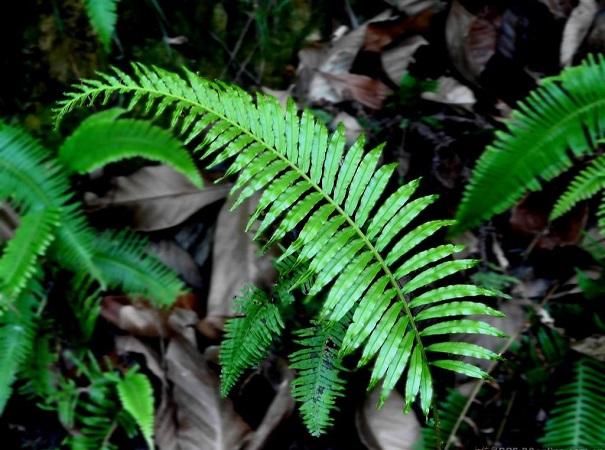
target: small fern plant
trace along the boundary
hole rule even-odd
[[[605,58],[600,54],[597,58],[590,55],[580,66],[565,69],[560,75],[543,80],[540,86],[518,105],[507,122],[507,129],[497,133],[495,141],[487,148],[478,161],[463,196],[452,232],[460,232],[473,227],[513,206],[528,191],[541,190],[542,182],[551,180],[572,167],[575,158],[597,155],[597,146],[605,136]],[[567,190],[556,203],[549,219],[554,220],[568,211],[579,202],[595,195],[605,187],[605,161],[602,156],[597,156],[591,164],[576,177]],[[598,213],[601,230],[605,231],[605,199],[602,198]]]
[[[56,157],[21,129],[0,122],[0,197],[15,207],[21,216],[21,221],[12,238],[4,245],[0,257],[0,414],[4,409],[21,368],[26,363],[31,353],[45,305],[46,262],[53,262],[73,273],[75,291],[89,294],[94,284],[97,297],[85,296],[75,304],[75,316],[81,318],[84,334],[90,336],[98,313],[98,291],[107,288],[118,289],[147,298],[158,306],[169,306],[185,288],[177,276],[146,250],[146,240],[130,232],[99,232],[88,225],[77,203],[71,199],[68,174],[88,172],[105,164],[136,156],[163,162],[182,172],[199,186],[202,182],[195,165],[181,144],[165,130],[140,120],[120,118],[124,110],[114,109],[90,117],[66,140]]]
[[[252,96],[238,87],[206,80],[185,69],[182,75],[158,68],[134,64],[132,76],[118,69],[92,80],[84,80],[56,107],[57,121],[74,108],[107,103],[114,96],[122,96],[129,112],[137,111],[153,119],[165,119],[174,133],[193,146],[211,166],[228,165],[226,176],[239,174],[233,188],[236,206],[259,190],[263,193],[247,227],[259,220],[256,238],[264,237],[265,248],[280,241],[286,244],[285,256],[293,256],[302,264],[306,264],[314,282],[306,295],[324,298],[316,321],[321,324],[341,322],[347,314],[353,315],[336,353],[340,357],[362,348],[361,365],[374,361],[371,385],[382,382],[381,399],[385,398],[403,376],[407,410],[418,396],[422,410],[428,415],[433,395],[433,368],[440,368],[475,377],[487,377],[486,373],[474,365],[460,360],[458,356],[494,359],[496,354],[480,346],[450,339],[454,334],[463,333],[503,336],[502,332],[487,323],[465,316],[474,315],[502,316],[500,312],[480,301],[463,300],[464,297],[496,297],[499,293],[467,284],[442,284],[442,280],[475,266],[476,260],[451,258],[462,247],[450,244],[419,250],[419,246],[436,232],[453,222],[445,220],[418,222],[417,217],[437,198],[432,195],[413,198],[420,180],[409,182],[392,191],[390,183],[395,164],[380,165],[382,145],[366,151],[363,136],[347,149],[342,126],[332,134],[308,111],[299,112],[291,99],[284,108],[272,97],[261,95]],[[233,347],[232,358],[238,358],[239,347]],[[290,231],[296,231],[297,238],[289,242]],[[310,277],[304,276],[294,286],[304,283]]]
[[[602,447],[605,443],[605,429],[603,425],[605,421],[605,366],[593,360],[586,358],[580,360],[574,365],[574,379],[557,390],[555,407],[551,410],[540,443],[548,447],[567,448],[589,447],[587,448]]]

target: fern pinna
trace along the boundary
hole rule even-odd
[[[362,364],[375,359],[372,377],[374,381],[382,380],[382,399],[387,395],[407,369],[405,380],[405,399],[409,408],[419,393],[423,411],[428,414],[433,394],[431,365],[476,377],[487,376],[479,368],[451,357],[458,354],[491,359],[494,355],[478,346],[462,342],[447,343],[448,336],[455,333],[473,333],[502,336],[501,332],[487,323],[459,316],[479,314],[499,316],[499,312],[483,303],[458,299],[471,296],[496,296],[494,292],[466,284],[433,287],[434,283],[476,265],[474,260],[449,258],[462,248],[454,245],[443,245],[419,252],[413,250],[438,230],[448,225],[449,221],[438,220],[412,226],[417,216],[435,200],[435,196],[412,197],[419,184],[418,180],[407,183],[389,195],[386,187],[396,167],[392,164],[380,166],[381,146],[365,152],[363,137],[346,149],[344,131],[341,126],[332,134],[308,111],[298,112],[292,100],[284,109],[275,98],[262,95],[252,96],[237,87],[206,80],[187,70],[181,75],[153,67],[134,65],[134,77],[118,69],[95,80],[85,80],[61,102],[57,110],[57,121],[72,108],[108,102],[113,95],[123,95],[130,111],[141,111],[155,118],[166,115],[172,129],[188,142],[194,142],[212,166],[230,162],[227,175],[240,173],[232,191],[237,193],[237,204],[261,189],[264,193],[250,222],[261,219],[256,236],[266,236],[270,244],[282,239],[293,229],[299,230],[298,237],[285,252],[307,263],[315,278],[310,294],[325,292],[325,299],[318,320],[338,322],[350,312],[354,315],[341,344],[340,354],[345,355],[363,346]]]
[[[507,122],[507,130],[497,133],[496,139],[480,157],[472,174],[456,216],[457,222],[452,231],[458,232],[468,229],[513,206],[528,190],[533,191],[541,189],[541,181],[553,179],[572,166],[573,158],[593,154],[605,131],[605,58],[590,56],[582,65],[566,69],[558,76],[545,79],[539,87],[520,103]],[[601,169],[604,163],[599,159],[573,182],[570,188],[559,201],[551,215],[551,219],[559,217],[579,201],[590,197],[603,188]]]
[[[589,448],[602,447],[605,443],[605,429],[603,425],[605,421],[605,367],[596,361],[585,358],[577,362],[574,369],[574,379],[557,390],[555,407],[549,411],[549,418],[546,423],[543,436],[539,441],[547,447],[570,448],[585,447]]]

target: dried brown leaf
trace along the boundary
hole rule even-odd
[[[429,43],[422,36],[416,35],[407,39],[396,47],[385,50],[381,53],[381,59],[383,67],[388,76],[398,86],[407,68],[414,60],[414,54],[419,47]]]
[[[395,390],[391,391],[382,408],[378,409],[376,407],[380,393],[380,389],[375,389],[366,399],[362,407],[357,410],[355,421],[358,433],[362,442],[371,450],[412,450],[421,433],[421,426],[414,413],[403,414],[404,404],[402,396]]]
[[[87,195],[86,204],[94,210],[110,208],[113,210],[128,214],[131,218],[131,226],[135,229],[143,231],[154,231],[172,227],[180,224],[200,209],[225,197],[228,193],[230,187],[226,185],[214,185],[206,186],[200,189],[196,187],[185,177],[168,166],[162,165],[146,167],[129,176],[117,177],[113,182],[115,187],[103,197],[99,198],[92,195]]]
[[[562,66],[568,66],[572,63],[574,55],[586,37],[599,9],[598,1],[592,0],[580,0],[578,4],[569,17],[564,28],[560,51],[560,62]]]

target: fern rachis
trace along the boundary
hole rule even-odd
[[[342,127],[332,135],[305,110],[300,115],[291,101],[285,109],[274,99],[261,95],[254,98],[238,88],[206,81],[186,70],[184,77],[159,69],[136,65],[134,78],[114,68],[114,75],[103,75],[101,80],[86,80],[61,103],[57,111],[58,119],[75,107],[93,102],[98,98],[108,101],[113,93],[129,97],[128,110],[140,105],[155,118],[167,111],[172,128],[184,135],[186,143],[203,138],[198,148],[212,162],[232,160],[227,174],[240,173],[233,191],[240,190],[238,202],[264,188],[258,209],[253,216],[262,218],[257,235],[268,234],[268,242],[274,242],[294,228],[301,230],[293,250],[287,249],[286,254],[297,254],[300,261],[307,260],[315,279],[311,292],[327,291],[320,320],[340,321],[350,310],[366,310],[371,304],[379,321],[375,329],[369,329],[354,316],[349,329],[359,330],[345,338],[344,346],[349,352],[366,342],[364,360],[376,357],[375,377],[384,378],[383,395],[387,395],[407,367],[406,400],[409,405],[419,393],[423,410],[428,413],[432,395],[432,379],[425,350],[424,335],[442,337],[454,332],[502,334],[493,327],[473,320],[449,320],[449,316],[462,316],[476,313],[494,315],[499,313],[481,303],[451,302],[449,309],[439,304],[459,297],[496,294],[486,290],[469,289],[463,284],[450,291],[428,290],[420,295],[424,317],[447,320],[425,327],[411,306],[412,296],[451,275],[474,266],[473,260],[447,260],[458,248],[454,246],[443,246],[424,253],[409,266],[399,261],[430,235],[422,225],[400,238],[400,234],[434,199],[433,195],[410,200],[419,182],[408,183],[386,198],[380,208],[375,207],[385,195],[387,182],[396,168],[392,164],[376,169],[381,147],[365,153],[363,139],[358,140],[346,153]],[[437,360],[436,365],[473,376],[484,376],[483,372],[446,360]],[[317,243],[327,224],[333,224],[333,234],[328,245],[319,249]],[[408,274],[409,281],[400,285],[398,272]]]

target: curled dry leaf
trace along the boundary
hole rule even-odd
[[[571,348],[578,352],[586,355],[596,359],[600,361],[605,361],[605,335],[596,335],[577,341],[571,345]]]
[[[344,127],[345,131],[345,136],[347,144],[352,144],[359,137],[363,130],[362,126],[359,123],[356,118],[345,112],[341,111],[336,115],[332,121],[331,125],[334,129],[338,124],[342,123]]]
[[[391,391],[382,408],[378,409],[376,407],[380,394],[380,390],[376,389],[369,394],[361,408],[357,409],[355,420],[358,433],[362,442],[371,450],[412,450],[421,434],[421,425],[413,412],[402,414],[404,403],[402,396],[395,390]]]
[[[94,210],[110,208],[124,213],[131,217],[131,226],[135,229],[143,231],[154,231],[172,227],[180,224],[200,209],[225,197],[231,187],[227,185],[216,185],[206,186],[200,189],[195,186],[185,177],[168,166],[161,165],[146,167],[128,176],[118,177],[112,181],[115,187],[105,196],[100,198],[90,194],[86,198],[87,205]]]
[[[339,101],[355,100],[363,105],[373,109],[380,109],[386,97],[393,92],[390,88],[380,81],[364,75],[350,73],[334,74],[319,71],[317,74],[319,78],[324,78],[329,85],[335,98]]]
[[[435,13],[435,9],[429,8],[416,15],[406,17],[372,22],[367,25],[363,49],[367,51],[379,52],[397,39],[403,39],[418,34],[424,33],[428,31],[432,19]]]
[[[562,66],[568,66],[572,63],[574,55],[586,37],[598,11],[599,7],[596,0],[580,0],[578,4],[569,17],[564,28],[560,51],[560,62]]]
[[[409,38],[396,47],[386,50],[381,53],[381,59],[383,67],[388,76],[395,84],[399,85],[404,74],[409,66],[414,60],[414,54],[419,47],[428,43],[424,37],[416,35]]]
[[[437,89],[433,92],[425,92],[421,95],[423,99],[445,104],[471,106],[477,101],[472,90],[455,79],[450,77],[440,77],[437,81]]]
[[[218,216],[215,230],[210,291],[208,296],[206,316],[200,324],[200,330],[211,338],[216,339],[222,327],[225,318],[233,315],[233,300],[248,284],[263,285],[269,285],[274,281],[275,271],[271,263],[271,255],[258,256],[259,250],[257,246],[252,240],[252,234],[246,233],[245,228],[248,219],[253,212],[258,201],[256,196],[247,200],[234,211],[230,211],[230,202],[225,203]]]
[[[499,12],[493,8],[486,6],[482,12],[481,16],[477,16],[468,11],[459,0],[453,0],[446,24],[446,42],[452,63],[464,78],[469,81],[475,82],[496,50],[499,24],[501,19]]]
[[[150,337],[166,337],[169,333],[167,326],[167,312],[140,305],[136,305],[130,304],[127,297],[119,297],[109,296],[103,298],[101,305],[101,316],[117,327],[135,336]]]

